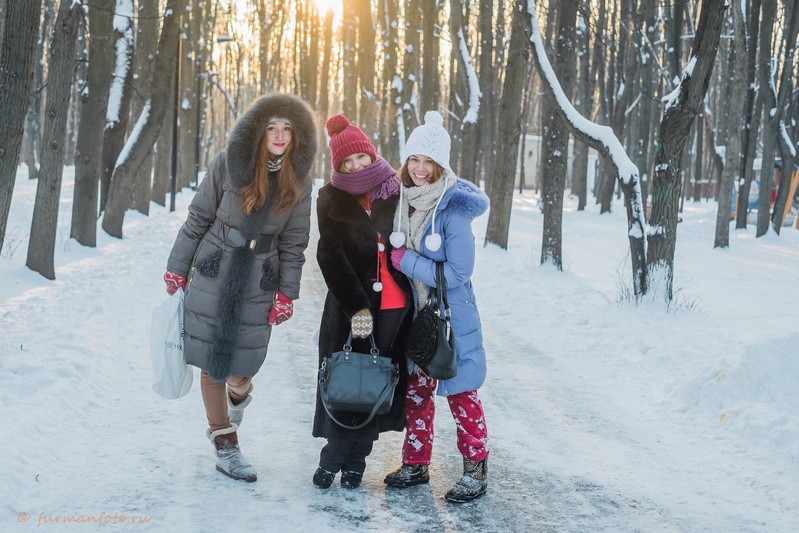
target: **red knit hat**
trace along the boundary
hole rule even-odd
[[[332,156],[333,168],[339,170],[344,159],[356,153],[367,153],[374,161],[377,157],[375,148],[369,139],[359,127],[353,124],[342,114],[337,114],[329,118],[326,123],[326,128],[330,138],[329,147]]]

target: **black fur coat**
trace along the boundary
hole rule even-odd
[[[317,209],[320,237],[317,249],[317,260],[329,291],[326,298],[321,323],[319,341],[319,364],[334,352],[341,350],[351,328],[351,317],[362,308],[369,308],[375,321],[375,330],[380,331],[379,315],[381,294],[373,289],[377,268],[377,234],[384,235],[389,259],[391,246],[387,241],[392,229],[392,221],[398,198],[376,199],[372,205],[371,218],[352,195],[327,184],[319,190]],[[412,297],[408,280],[403,274],[393,268],[389,260],[389,272],[407,297],[400,325],[396,330],[390,352],[393,362],[399,363],[400,381],[395,390],[392,407],[388,414],[377,416],[374,421],[361,429],[353,431],[342,428],[330,419],[324,411],[318,391],[312,435],[319,437],[353,439],[377,439],[379,432],[392,430],[401,432],[404,428],[404,400],[407,381],[406,362],[404,355],[405,343],[412,316]],[[335,413],[342,422],[354,425],[362,421],[365,415],[350,413]],[[365,339],[354,339],[353,350],[368,353],[370,343]]]

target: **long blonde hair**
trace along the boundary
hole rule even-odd
[[[267,136],[265,132],[261,138],[256,156],[256,162],[254,176],[251,182],[241,188],[241,194],[245,214],[252,214],[258,211],[265,203],[269,193],[268,165],[269,155],[267,144]],[[277,190],[278,212],[282,213],[292,208],[299,201],[301,193],[293,167],[291,155],[294,145],[293,137],[284,153],[282,165],[277,174],[276,186]]]

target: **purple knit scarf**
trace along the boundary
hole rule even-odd
[[[331,175],[332,186],[357,197],[372,190],[371,199],[385,199],[398,194],[400,183],[395,170],[382,157],[378,156],[370,166],[353,173],[347,174],[334,170]]]

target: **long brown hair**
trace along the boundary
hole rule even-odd
[[[269,193],[268,164],[269,156],[266,131],[263,133],[256,156],[256,162],[253,180],[248,184],[241,188],[241,193],[244,210],[246,214],[252,214],[258,211],[265,203]],[[291,208],[299,201],[301,192],[298,185],[292,162],[291,154],[294,146],[294,139],[292,135],[292,139],[283,155],[283,160],[281,168],[278,172],[276,181],[278,206],[278,212],[284,212]]]
[[[406,187],[411,187],[415,186],[407,167],[407,160],[400,169],[399,174],[402,185]],[[428,183],[431,184],[436,182],[444,176],[445,172],[443,167],[434,161],[434,163],[432,172]]]

